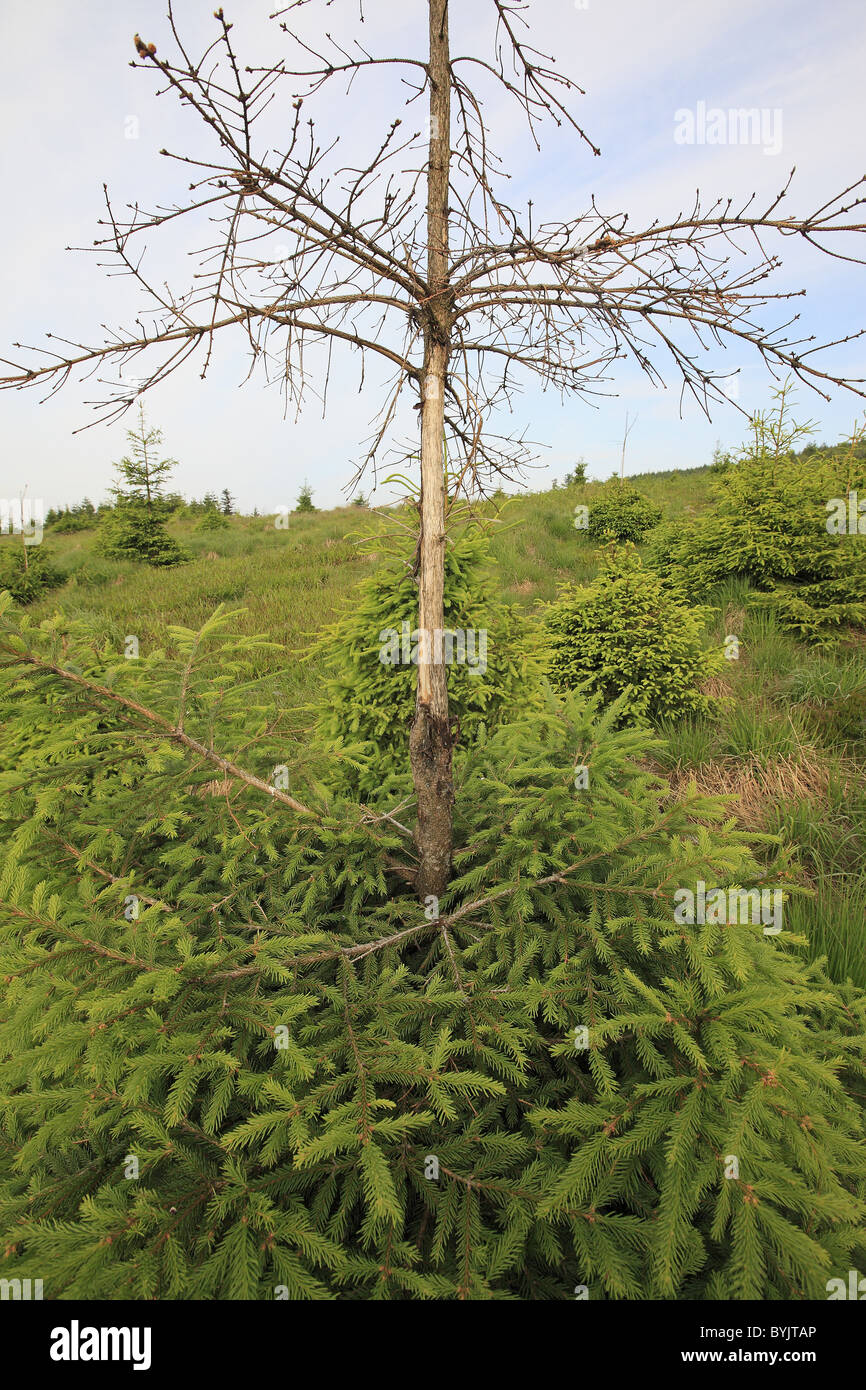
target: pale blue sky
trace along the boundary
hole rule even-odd
[[[695,196],[774,194],[797,165],[791,210],[807,211],[864,173],[863,63],[866,10],[861,0],[838,0],[822,7],[802,0],[730,0],[723,6],[677,0],[657,7],[640,0],[530,0],[533,40],[585,87],[578,114],[603,156],[598,160],[573,137],[554,131],[536,156],[511,111],[490,102],[485,110],[514,173],[513,202],[532,197],[539,218],[573,215],[594,195],[605,212],[629,209],[633,223],[671,217]],[[171,201],[177,178],[157,152],[162,146],[183,150],[188,126],[172,98],[155,99],[153,75],[130,68],[133,31],[160,45],[167,31],[162,0],[4,0],[0,12],[0,116],[2,120],[2,342],[41,343],[46,330],[80,341],[100,342],[100,325],[128,324],[142,301],[123,280],[106,278],[92,258],[62,250],[93,242],[105,181],[117,203]],[[174,484],[189,496],[228,486],[244,508],[267,512],[293,502],[302,479],[309,477],[319,506],[337,505],[380,399],[373,374],[359,396],[355,364],[345,359],[327,418],[312,403],[300,421],[283,419],[280,393],[256,380],[240,389],[247,362],[228,339],[206,383],[193,366],[148,397],[149,417],[163,429],[166,452],[180,461]],[[742,436],[743,422],[731,406],[718,407],[710,424],[689,401],[680,421],[678,381],[669,374],[667,391],[656,391],[633,368],[621,367],[613,396],[594,409],[528,388],[516,404],[513,425],[547,446],[529,486],[544,487],[582,455],[595,476],[606,476],[617,466],[625,414],[639,415],[628,444],[627,473],[707,463],[716,440],[732,445]],[[0,496],[15,496],[23,486],[50,505],[103,495],[111,479],[111,463],[124,451],[126,422],[72,434],[90,419],[91,383],[72,383],[42,407],[35,392],[0,393]],[[806,253],[796,245],[777,286],[808,291],[797,303],[806,331],[824,339],[855,331],[863,322],[865,270]],[[356,3],[313,0],[303,15],[308,28],[327,27],[343,39],[359,31],[374,52],[419,54],[424,12],[421,0],[366,0],[367,23],[358,31]],[[782,151],[767,155],[760,146],[675,143],[675,112],[703,102],[709,107],[758,107],[781,111]],[[374,148],[392,111],[392,94],[376,79],[323,113],[325,127],[355,148]],[[266,2],[241,0],[225,7],[245,62],[262,63],[284,49]],[[863,401],[839,392],[830,404],[801,392],[802,412],[819,420],[819,437],[836,439],[862,414]],[[712,359],[718,367],[741,370],[740,402],[750,409],[768,404],[768,378],[755,359],[729,351]],[[453,7],[454,51],[486,43],[489,0],[462,0]],[[181,0],[175,9],[184,34],[213,36],[213,0]],[[172,283],[184,284],[192,241],[167,238],[159,264]],[[866,350],[860,342],[838,352],[832,362],[852,376],[866,376]]]

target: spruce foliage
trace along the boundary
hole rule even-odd
[[[94,549],[106,558],[139,560],[156,567],[176,565],[189,558],[185,551],[164,529],[164,515],[171,510],[163,496],[164,485],[176,464],[174,459],[159,459],[158,454],[162,439],[162,431],[147,426],[142,406],[138,429],[126,431],[131,452],[116,465],[120,483],[111,489],[116,501],[115,508],[103,518]]]
[[[218,511],[208,508],[203,514],[197,525],[196,530],[200,532],[210,532],[227,529],[230,524],[228,520],[228,513]]]
[[[315,786],[284,792],[268,782],[273,716],[255,666],[257,640],[234,638],[232,614],[219,610],[200,632],[173,629],[171,651],[124,663],[101,649],[86,626],[14,618],[8,608],[0,621],[0,694],[4,860],[0,882],[0,1097],[0,1217],[7,1277],[45,1277],[47,1298],[570,1299],[582,1284],[592,1298],[824,1298],[826,1281],[863,1260],[866,1158],[862,1122],[866,1002],[801,958],[786,931],[771,940],[755,925],[680,925],[671,914],[676,886],[761,883],[761,871],[718,803],[693,792],[680,803],[642,765],[653,740],[575,695],[498,728],[457,761],[461,792],[456,876],[443,900],[421,907],[392,868],[412,851],[376,796],[367,812]],[[576,760],[589,767],[589,785],[577,792],[570,773]],[[231,783],[232,797],[209,794],[215,770]]]
[[[122,505],[110,512],[101,523],[94,546],[95,553],[111,559],[139,561],[155,567],[172,566],[186,561],[189,557],[188,552],[167,532],[160,514],[138,503],[133,502]]]
[[[26,547],[22,544],[4,543],[0,549],[0,589],[6,589],[18,603],[25,604],[35,601],[49,590],[62,584],[67,576],[55,563],[49,550],[42,544]]]
[[[120,484],[111,489],[119,504],[130,502],[140,503],[150,511],[156,511],[169,476],[176,465],[176,460],[158,457],[162,442],[162,431],[147,425],[143,405],[140,404],[138,428],[126,431],[130,452],[120,460],[116,466]]]
[[[752,437],[714,483],[715,504],[710,512],[689,524],[668,523],[655,529],[650,538],[647,557],[671,588],[688,597],[697,597],[729,576],[745,576],[758,588],[752,604],[775,611],[782,625],[807,642],[833,643],[850,627],[866,627],[866,522],[858,514],[858,499],[866,499],[866,464],[859,446],[863,431],[856,431],[847,447],[796,455],[792,445],[811,426],[791,424],[784,390],[779,390],[780,406],[774,414],[759,414],[752,419]]]
[[[317,510],[312,500],[312,489],[307,480],[305,480],[299,492],[295,509],[298,512],[309,512]]]
[[[417,588],[410,551],[402,538],[389,543],[376,535],[364,544],[380,556],[374,573],[361,584],[346,615],[329,626],[310,650],[324,655],[327,676],[317,719],[320,739],[337,760],[339,783],[348,794],[366,795],[392,777],[394,789],[408,784],[408,739],[415,706],[416,669],[411,656],[417,652]],[[445,560],[445,622],[454,640],[453,654],[460,655],[459,640],[464,642],[466,659],[449,666],[449,703],[462,746],[469,747],[516,708],[530,706],[539,694],[541,663],[528,629],[514,610],[500,600],[491,572],[493,563],[486,537],[474,527],[450,535]]]
[[[715,487],[717,503],[707,515],[690,524],[666,523],[651,536],[648,559],[670,587],[687,596],[699,596],[729,576],[748,577],[758,589],[752,603],[776,611],[782,624],[803,640],[821,643],[834,642],[848,626],[866,627],[866,536],[857,532],[828,533],[828,502],[835,497],[846,520],[851,510],[851,497],[866,497],[866,466],[861,462],[851,471],[842,456],[832,453],[821,459],[792,457],[780,460],[771,468],[762,462],[742,461],[725,472]]]
[[[661,509],[631,484],[612,478],[592,500],[589,508],[588,533],[598,539],[639,542],[647,532],[661,521],[662,514]],[[577,480],[576,473],[566,481]]]
[[[657,573],[644,568],[634,546],[610,544],[605,551],[602,571],[589,586],[562,585],[556,602],[549,606],[544,620],[549,640],[548,675],[555,688],[564,692],[580,687],[599,693],[607,703],[620,699],[621,718],[636,721],[707,712],[710,702],[698,686],[723,666],[722,651],[705,650],[702,634],[712,609],[693,604],[687,605],[666,589]]]

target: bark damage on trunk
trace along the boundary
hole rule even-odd
[[[453,738],[449,716],[447,677],[441,634],[444,630],[444,569],[446,538],[446,506],[444,460],[444,405],[452,322],[452,307],[449,289],[449,199],[451,81],[448,24],[448,0],[429,0],[429,38],[430,128],[427,218],[428,255],[427,276],[429,296],[423,308],[425,343],[421,421],[421,485],[418,581],[419,591],[419,630],[427,636],[420,641],[415,716],[410,736],[410,757],[417,802],[416,841],[420,862],[416,886],[420,898],[443,893],[451,875],[453,786],[452,763]]]

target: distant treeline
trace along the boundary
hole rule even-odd
[[[224,489],[219,497],[212,492],[207,492],[201,500],[184,498],[180,493],[171,493],[152,499],[151,510],[164,519],[198,517],[207,512],[218,512],[228,516],[236,514],[236,505],[228,489]],[[96,506],[86,496],[80,503],[62,508],[50,508],[44,516],[44,526],[60,533],[77,531],[91,528],[117,509],[117,502],[104,502]],[[259,515],[257,508],[252,515]]]

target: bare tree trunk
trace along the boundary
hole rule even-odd
[[[428,284],[431,297],[425,309],[425,354],[421,427],[421,496],[419,562],[419,648],[416,711],[410,737],[410,756],[417,803],[416,843],[421,857],[417,885],[419,896],[439,895],[447,885],[451,872],[453,784],[452,769],[452,737],[449,719],[447,677],[441,634],[444,629],[445,491],[443,446],[445,386],[452,326],[448,274],[449,257],[450,73],[448,22],[448,0],[429,0],[430,45],[429,50],[430,112],[427,223],[428,251]]]

